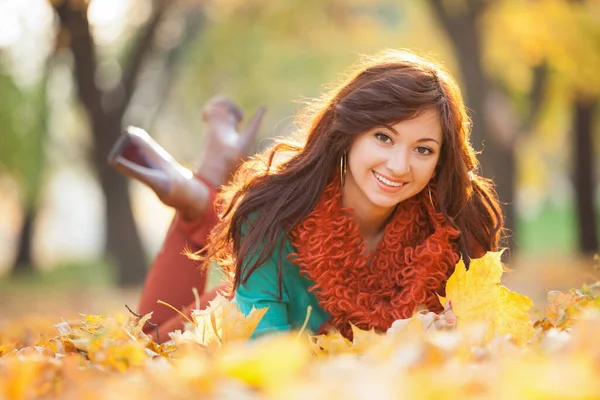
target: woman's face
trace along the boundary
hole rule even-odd
[[[355,209],[378,214],[389,212],[398,204],[422,191],[433,176],[440,154],[442,143],[442,128],[437,110],[428,109],[415,118],[387,127],[376,127],[359,135],[348,150],[347,169],[343,191],[344,205]]]

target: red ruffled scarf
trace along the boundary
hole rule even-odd
[[[363,240],[351,209],[341,207],[342,194],[336,181],[328,185],[315,208],[298,224],[290,231],[290,239],[297,252],[289,255],[289,259],[300,268],[302,274],[315,283],[310,289],[314,293],[321,307],[330,314],[329,324],[348,338],[352,338],[351,323],[363,330],[374,329],[381,332],[387,330],[396,319],[410,318],[421,305],[437,313],[443,310],[436,293],[443,294],[446,282],[459,259],[457,240],[460,235],[432,205],[427,189],[398,205],[386,226],[384,235],[375,252],[368,254],[366,244]]]

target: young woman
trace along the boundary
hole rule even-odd
[[[243,164],[232,183],[216,199],[222,215],[208,242],[209,259],[218,261],[231,276],[234,299],[246,314],[253,308],[269,307],[255,334],[300,328],[306,320],[311,331],[319,332],[332,327],[351,338],[351,323],[362,329],[387,330],[395,320],[408,318],[422,307],[437,313],[443,310],[438,298],[461,255],[467,261],[482,256],[486,251],[497,250],[503,220],[497,199],[490,182],[477,175],[477,161],[469,140],[470,124],[457,83],[441,66],[406,52],[388,51],[361,62],[349,78],[306,111],[301,122],[299,139],[296,143],[280,142],[260,157]]]
[[[452,77],[439,65],[406,52],[388,51],[363,61],[335,90],[316,101],[301,116],[297,142],[282,142],[240,167],[232,183],[221,191],[215,202],[222,215],[208,240],[206,236],[217,220],[210,204],[219,185],[225,183],[228,173],[218,173],[215,179],[208,178],[215,171],[230,171],[233,164],[218,159],[234,153],[238,161],[248,143],[249,134],[231,135],[220,141],[223,132],[234,132],[240,118],[232,118],[222,102],[208,114],[209,161],[195,175],[205,190],[196,203],[203,205],[188,222],[183,218],[181,205],[148,278],[139,309],[143,314],[154,310],[153,321],[159,324],[162,338],[167,332],[181,328],[182,320],[172,310],[156,304],[157,298],[188,311],[194,305],[192,286],[203,292],[205,280],[192,261],[181,255],[185,245],[194,250],[208,244],[206,260],[217,260],[231,276],[231,294],[245,314],[255,307],[269,307],[255,334],[300,328],[308,317],[308,328],[315,333],[334,327],[351,338],[351,323],[362,329],[387,330],[395,320],[407,318],[422,307],[438,313],[443,309],[436,294],[443,294],[445,284],[461,255],[466,262],[497,248],[503,220],[491,182],[477,175],[477,161],[469,141],[470,125],[458,86]],[[214,295],[214,291],[201,296],[202,307]]]

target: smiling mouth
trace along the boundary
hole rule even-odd
[[[387,186],[395,188],[399,188],[406,184],[406,182],[395,182],[390,180],[386,178],[374,171],[373,172],[373,173],[377,180],[383,184]]]

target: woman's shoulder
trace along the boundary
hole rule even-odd
[[[296,252],[287,233],[282,228],[278,233],[278,234],[271,252],[267,255],[262,264],[264,264],[262,269],[264,273],[277,273],[280,262],[285,272],[292,267],[291,261],[289,256]],[[257,211],[249,215],[248,219],[242,228],[242,241],[246,239],[247,241],[247,232],[252,223],[263,218],[261,212]],[[245,266],[252,265],[267,244],[263,240],[256,242],[252,252],[254,255],[248,263],[244,263]],[[286,275],[288,271],[283,274]]]

